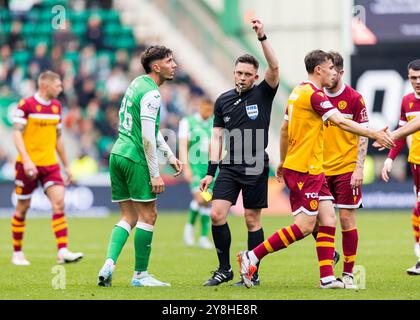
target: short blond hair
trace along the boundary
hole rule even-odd
[[[60,75],[52,71],[48,70],[41,73],[38,78],[38,85],[39,85],[44,81],[50,81],[58,79],[60,80]]]

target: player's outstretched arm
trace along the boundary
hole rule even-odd
[[[57,129],[57,134],[56,149],[57,153],[59,156],[63,165],[66,176],[65,184],[67,185],[73,182],[73,178],[70,170],[66,154],[62,137],[61,130],[62,129]]]
[[[265,81],[273,88],[277,87],[279,83],[279,64],[273,49],[269,43],[268,39],[263,40],[266,36],[264,30],[264,26],[262,22],[258,18],[254,18],[251,22],[252,22],[252,26],[257,35],[257,36],[261,43],[264,55],[266,59],[268,65],[268,69],[266,70],[265,77]]]
[[[416,118],[391,133],[392,136],[395,140],[398,139],[404,138],[415,132],[420,130],[420,118],[416,116]]]
[[[31,178],[35,178],[38,174],[37,168],[30,158],[25,147],[25,146],[22,133],[24,131],[25,125],[18,123],[14,123],[13,138],[16,148],[22,159],[24,168],[24,171],[27,176]]]
[[[374,140],[380,144],[380,145],[389,149],[395,147],[394,139],[388,132],[388,127],[386,127],[381,130],[377,131],[362,126],[358,123],[354,121],[344,118],[340,112],[335,112],[330,115],[328,119],[335,124],[341,129],[358,135],[370,138]]]

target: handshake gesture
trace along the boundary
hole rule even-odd
[[[373,144],[374,147],[379,149],[381,151],[385,149],[385,148],[390,149],[394,147],[395,147],[394,139],[395,140],[396,140],[392,133],[388,132],[388,127],[386,127],[381,130],[376,131],[373,136],[373,139],[375,139],[375,141]]]

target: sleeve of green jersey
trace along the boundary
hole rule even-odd
[[[143,97],[140,102],[140,116],[142,120],[147,120],[156,121],[157,116],[161,105],[161,98],[160,94],[158,90],[153,90],[148,92],[143,96]]]

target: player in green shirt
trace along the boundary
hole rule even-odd
[[[164,183],[160,175],[157,150],[161,150],[169,163],[176,171],[175,176],[179,175],[182,170],[181,162],[176,158],[159,131],[161,96],[158,87],[168,80],[172,80],[177,66],[173,58],[171,50],[163,46],[151,46],[143,53],[141,61],[146,74],[133,80],[127,90],[122,101],[119,113],[120,121],[119,136],[112,150],[109,162],[112,194],[112,201],[120,204],[121,219],[114,227],[109,244],[106,260],[98,275],[98,286],[111,286],[112,276],[118,258],[131,230],[136,227],[134,243],[135,247],[135,271],[131,282],[131,286],[170,286],[170,284],[159,281],[147,272],[150,254],[154,226],[157,216],[156,200],[158,195],[164,191]]]
[[[214,247],[208,237],[210,226],[210,202],[206,201],[200,194],[200,180],[205,177],[207,172],[209,143],[213,124],[213,102],[207,98],[200,100],[199,112],[182,119],[179,126],[180,155],[180,159],[184,165],[184,177],[189,184],[193,198],[190,204],[188,221],[184,228],[184,233],[183,238],[186,245],[190,246],[194,245],[194,225],[199,214],[201,222],[201,231],[199,241],[199,246],[206,249],[211,249]],[[210,187],[210,193],[214,183]]]

